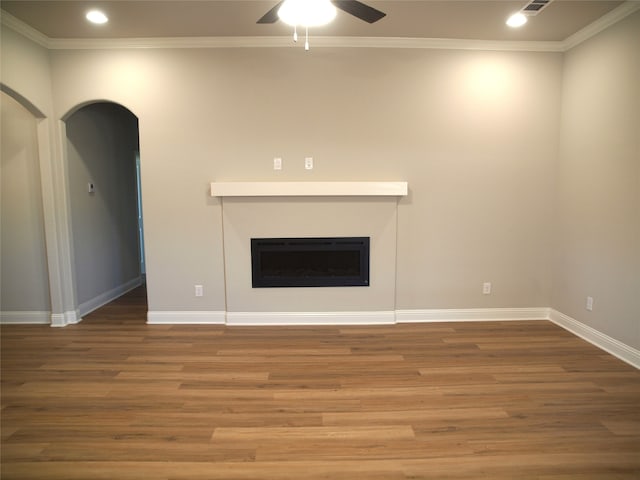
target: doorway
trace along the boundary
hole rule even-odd
[[[96,102],[81,107],[66,117],[66,144],[70,211],[78,307],[81,317],[145,283],[143,220],[141,194],[141,184],[138,118],[129,110],[121,105],[110,102]]]

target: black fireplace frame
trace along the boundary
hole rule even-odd
[[[305,237],[301,238],[251,238],[252,288],[311,287],[336,287],[369,286],[370,241],[370,237]],[[268,263],[268,255],[277,253],[285,255],[291,251],[293,256],[298,252],[316,252],[328,262],[336,262],[346,251],[349,257],[358,259],[357,273],[345,273],[336,275],[328,272],[324,275],[318,274],[293,273],[274,275],[265,274],[262,267],[263,263]],[[331,252],[336,253],[336,258],[330,259]]]

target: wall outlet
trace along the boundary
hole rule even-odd
[[[201,285],[195,285],[195,296],[198,297],[202,297],[203,295],[203,286]]]
[[[313,158],[311,157],[306,157],[305,160],[305,169],[308,170],[312,170],[313,168]]]
[[[273,160],[273,169],[276,170],[282,170],[282,158],[278,157],[275,157]]]
[[[593,297],[589,296],[587,296],[586,301],[586,310],[591,311],[593,310]]]
[[[490,282],[484,282],[483,285],[482,289],[482,293],[486,295],[491,294],[491,287],[492,287]]]

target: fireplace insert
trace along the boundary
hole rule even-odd
[[[370,237],[330,237],[328,238],[251,238],[252,288],[279,287],[324,287],[347,286],[369,286],[369,255]]]

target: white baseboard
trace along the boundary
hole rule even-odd
[[[484,321],[537,320],[544,320],[549,318],[549,308],[543,307],[536,308],[488,308],[466,309],[438,309],[416,310],[396,310],[396,322],[401,323],[455,322]]]
[[[101,307],[139,286],[142,284],[142,277],[137,277],[127,282],[84,302],[78,306],[80,317],[84,316]]]
[[[147,324],[225,324],[225,311],[149,311],[147,314]]]
[[[371,311],[331,312],[259,312],[189,311],[164,311],[148,312],[147,323],[152,324],[225,324],[234,326],[287,325],[368,325],[419,322],[435,322],[517,320],[541,320],[548,319],[549,313],[549,308],[506,308],[502,309],[447,309],[425,310]]]
[[[356,312],[227,312],[226,321],[227,325],[262,326],[309,325],[360,325],[395,324],[395,315],[394,311],[358,311]]]
[[[549,320],[572,333],[640,370],[640,351],[617,340],[554,309],[550,309],[549,314]]]
[[[4,324],[8,325],[13,324],[49,324],[51,321],[51,312],[47,311],[2,311],[0,314],[0,324]]]

